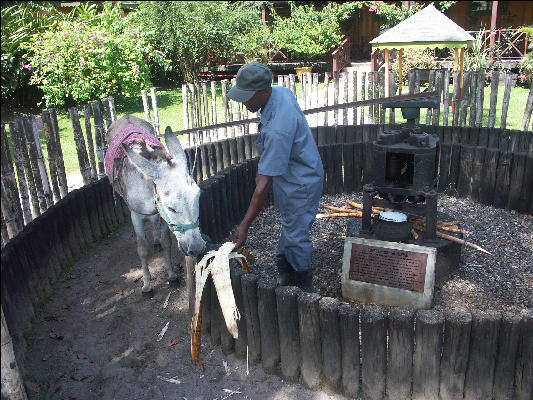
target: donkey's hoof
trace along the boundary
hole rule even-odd
[[[147,300],[153,298],[154,294],[154,290],[152,288],[150,291],[146,292],[142,292],[142,295],[143,299]]]
[[[162,249],[162,247],[160,243],[154,243],[153,248],[154,248],[154,252],[160,252]]]
[[[180,284],[180,282],[179,278],[174,278],[176,279],[168,280],[168,282],[170,287],[174,288],[178,288]]]

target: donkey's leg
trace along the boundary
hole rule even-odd
[[[177,274],[173,271],[171,263],[171,235],[170,231],[168,227],[165,223],[162,223],[160,230],[160,242],[164,253],[165,263],[165,268],[168,275],[168,280],[171,282],[177,280]]]
[[[157,251],[161,251],[162,247],[161,243],[163,234],[163,228],[167,226],[166,225],[163,220],[158,216],[160,215],[156,215],[156,218],[150,218],[152,219],[153,227],[153,243],[154,251],[159,252]]]
[[[137,244],[137,251],[140,258],[143,271],[143,280],[144,284],[142,288],[142,292],[150,292],[152,288],[150,282],[151,278],[147,262],[149,251],[149,247],[144,226],[144,217],[132,211],[131,214],[132,223],[136,234]]]

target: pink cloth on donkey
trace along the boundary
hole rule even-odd
[[[121,142],[128,145],[136,139],[143,138],[147,145],[153,148],[157,147],[164,148],[163,144],[154,136],[145,130],[132,124],[127,124],[111,141],[105,155],[105,169],[108,176],[113,180],[113,160],[119,160],[126,156],[124,150],[120,145]],[[131,133],[132,134],[125,139],[124,138]],[[139,132],[137,133],[132,133],[133,132]],[[115,171],[116,173],[116,166]]]

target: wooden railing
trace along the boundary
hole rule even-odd
[[[493,46],[500,46],[502,47],[500,52],[502,60],[519,60],[527,54],[527,49],[530,39],[529,33],[521,31],[517,29],[495,29],[497,30],[477,31],[468,31],[472,36],[476,37],[481,34],[483,38],[483,50],[489,49]]]
[[[333,73],[338,72],[348,63],[350,59],[350,55],[351,39],[347,36],[337,48],[333,51],[332,56],[333,69]]]

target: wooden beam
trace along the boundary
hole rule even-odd
[[[454,48],[454,72],[456,72],[458,68],[458,48]]]

